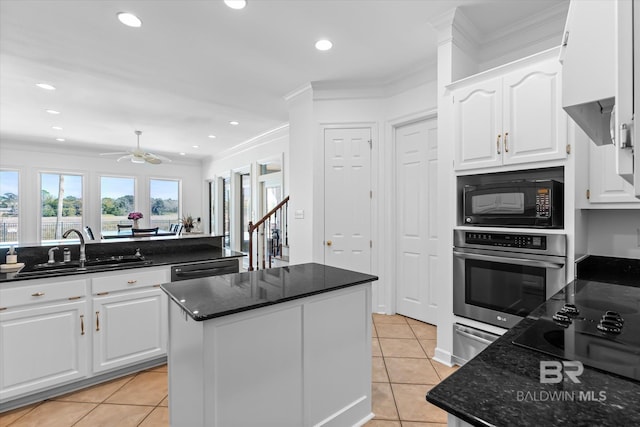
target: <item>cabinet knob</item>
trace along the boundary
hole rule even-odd
[[[509,152],[508,143],[508,137],[509,133],[507,132],[505,132],[504,137],[504,149],[506,153]]]
[[[33,294],[32,295],[32,296],[37,297],[43,296],[46,294],[43,292],[37,292]]]
[[[331,240],[327,240],[326,244],[327,246],[331,246],[332,245],[332,241]]]
[[[133,284],[137,283],[137,280],[128,280],[127,283],[129,284]]]
[[[501,154],[500,147],[501,134],[499,134],[497,135],[496,144],[497,154]]]

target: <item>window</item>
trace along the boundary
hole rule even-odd
[[[241,199],[240,222],[241,244],[241,252],[248,252],[249,248],[249,234],[248,223],[251,219],[251,183],[250,174],[243,174],[241,177]]]
[[[117,230],[117,224],[131,224],[127,217],[129,213],[135,211],[135,179],[128,177],[115,177],[101,176],[101,231],[112,231]]]
[[[180,207],[179,198],[180,181],[176,180],[150,179],[150,209],[151,213],[149,223],[151,227],[158,227],[162,229],[168,230],[171,223],[179,222],[180,218]]]
[[[223,178],[223,225],[224,247],[230,247],[230,178]]]
[[[70,175],[50,173],[41,173],[41,241],[56,240],[61,240],[64,232],[73,228],[81,231],[83,223],[82,218],[83,211],[82,186],[83,177],[80,175]]]
[[[0,170],[0,244],[5,243],[18,243],[19,214],[19,175],[18,171]]]

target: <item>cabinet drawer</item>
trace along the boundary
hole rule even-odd
[[[0,290],[0,307],[7,308],[29,304],[62,300],[68,299],[73,300],[86,296],[86,280],[76,280],[57,283],[44,283],[31,285],[27,285],[6,289]]]
[[[112,292],[124,290],[135,289],[157,285],[168,282],[167,270],[163,269],[154,270],[144,269],[132,269],[124,272],[101,277],[96,277],[92,279],[92,294],[96,294],[108,292]]]

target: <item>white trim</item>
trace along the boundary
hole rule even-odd
[[[436,347],[434,357],[431,359],[450,367],[451,367],[455,365],[453,358],[451,353],[439,347]]]
[[[217,155],[212,155],[207,157],[207,160],[211,161],[211,162],[220,160],[230,156],[239,154],[260,146],[270,143],[277,139],[284,137],[285,135],[276,135],[274,138],[261,141],[261,139],[275,134],[290,127],[288,122],[277,127],[262,133],[246,140],[227,149],[223,150]],[[288,131],[286,135],[288,136]]]
[[[339,410],[335,412],[318,423],[313,426],[316,427],[320,427],[330,422],[342,414],[346,412],[350,409],[354,407],[358,404],[366,400],[369,397],[366,395],[364,395]]]
[[[310,83],[307,83],[302,86],[284,95],[283,98],[286,102],[288,102],[310,90],[312,90],[312,87]]]

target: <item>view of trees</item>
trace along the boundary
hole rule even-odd
[[[151,198],[151,215],[166,215],[173,214],[177,215],[179,210],[178,201],[173,199]]]
[[[18,196],[13,193],[6,193],[0,196],[0,207],[2,215],[9,216],[16,216],[18,213]]]
[[[71,196],[65,196],[62,201],[62,217],[77,216],[82,216],[82,199]],[[58,214],[58,197],[53,195],[46,190],[42,190],[42,217],[56,217]]]
[[[126,216],[130,212],[134,211],[134,195],[125,195],[115,199],[107,197],[102,197],[102,215]]]

